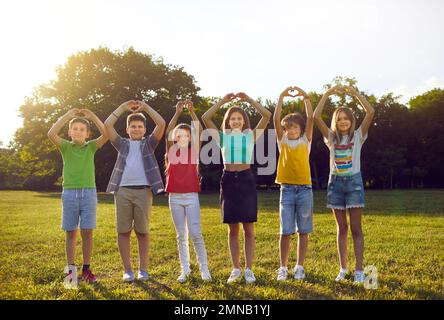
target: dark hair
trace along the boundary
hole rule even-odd
[[[145,127],[146,127],[146,117],[141,113],[131,113],[127,118],[127,127],[129,127],[131,122],[136,121],[141,121],[143,122]]]
[[[284,128],[286,130],[291,126],[296,124],[300,126],[301,130],[301,133],[304,133],[306,124],[304,117],[299,113],[291,113],[287,115],[281,120],[281,124]]]
[[[240,113],[243,117],[244,121],[244,126],[243,124],[242,131],[246,129],[251,129],[250,121],[248,116],[247,114],[241,107],[237,106],[231,106],[226,112],[221,126],[222,130],[229,128],[229,120],[231,116],[234,112],[236,112]]]
[[[91,127],[90,122],[85,118],[81,117],[77,117],[70,120],[69,125],[69,129],[71,129],[72,125],[75,123],[81,123],[85,125],[87,129],[88,133],[90,131]]]

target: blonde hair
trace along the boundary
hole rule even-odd
[[[353,137],[356,125],[356,120],[354,116],[353,112],[350,108],[344,107],[339,107],[334,111],[331,122],[331,130],[333,131],[334,135],[335,142],[338,143],[341,141],[341,136],[338,130],[337,129],[337,125],[338,117],[341,112],[343,112],[349,120],[350,120],[351,124],[348,135],[348,139],[347,143],[351,141]]]

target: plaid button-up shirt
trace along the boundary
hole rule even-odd
[[[154,152],[159,142],[152,133],[147,139],[143,138],[140,146],[142,154],[145,174],[152,191],[155,195],[162,193],[164,190],[164,186],[157,161]],[[118,156],[108,184],[106,192],[114,193],[118,190],[126,163],[126,159],[129,153],[130,140],[122,137],[118,135],[116,140],[111,142],[113,146],[118,152]]]

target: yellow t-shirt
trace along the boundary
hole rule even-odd
[[[305,134],[297,140],[289,140],[285,132],[281,140],[278,144],[280,152],[277,170],[276,183],[282,184],[311,185],[311,178],[309,160],[309,156],[311,145]]]

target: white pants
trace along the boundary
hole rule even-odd
[[[188,232],[193,242],[193,243],[198,263],[201,271],[205,268],[208,268],[207,255],[201,230],[200,219],[200,207],[198,193],[169,193],[169,205],[172,216],[174,222],[177,235],[177,242],[181,267],[185,271],[190,271],[190,257],[188,237]]]

